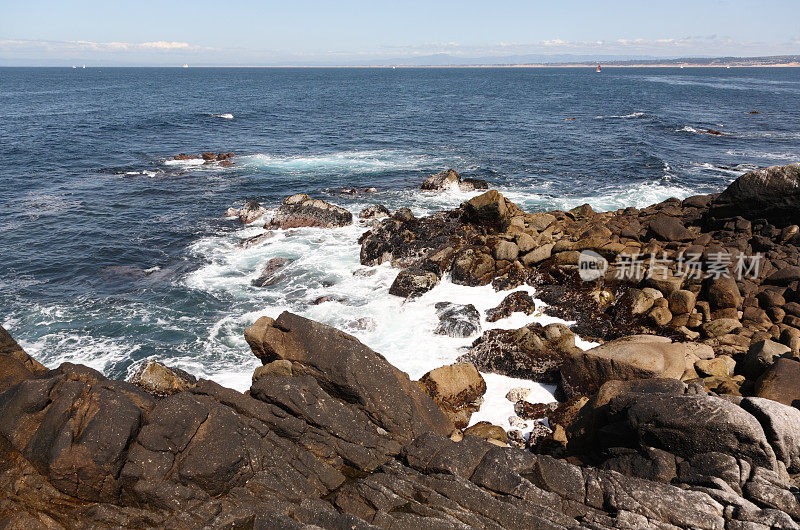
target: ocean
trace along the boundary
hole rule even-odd
[[[734,178],[755,167],[800,162],[800,69],[780,68],[606,68],[601,74],[587,68],[305,68],[301,69],[191,68],[0,68],[0,182],[3,192],[0,226],[0,322],[34,356],[52,368],[65,361],[87,364],[114,378],[126,378],[142,359],[153,358],[243,391],[257,363],[244,341],[243,330],[257,318],[290,310],[350,332],[414,377],[455,359],[472,340],[435,335],[435,302],[473,303],[482,311],[498,304],[504,293],[455,285],[447,280],[421,298],[407,302],[387,294],[397,269],[360,266],[358,238],[367,228],[363,223],[339,229],[282,230],[255,247],[241,248],[241,239],[264,232],[259,223],[244,227],[223,213],[251,198],[273,208],[287,195],[303,192],[347,208],[354,213],[376,202],[393,209],[408,205],[418,216],[456,207],[474,193],[419,191],[425,176],[452,167],[466,176],[482,178],[529,212],[587,204],[601,210],[647,205],[667,198],[722,191]],[[291,258],[281,281],[267,288],[250,284],[271,257]],[[234,151],[233,167],[170,160],[175,154]],[[540,314],[528,317],[518,313],[493,325],[506,328],[556,320]],[[377,193],[350,195],[337,192],[345,187],[376,187]],[[336,300],[313,304],[322,295]],[[710,128],[725,135],[704,134]]]

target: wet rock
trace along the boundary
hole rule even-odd
[[[195,377],[182,370],[168,367],[156,361],[148,360],[141,364],[128,381],[138,386],[151,394],[158,396],[164,396],[173,394],[187,389],[194,385],[197,381]]]
[[[482,372],[491,372],[516,377],[521,377],[545,383],[555,383],[558,378],[558,369],[569,354],[579,350],[575,345],[575,336],[566,326],[559,324],[550,324],[544,327],[538,324],[532,324],[516,330],[488,330],[475,342],[467,353],[458,358],[460,362],[473,362]]]
[[[439,323],[434,333],[460,338],[468,337],[480,332],[480,314],[473,304],[460,305],[448,302],[439,302],[435,304],[437,317],[439,318]]]
[[[430,271],[417,268],[409,268],[400,271],[390,287],[389,294],[406,298],[418,296],[430,290],[438,284],[440,280],[439,276]]]
[[[473,198],[463,204],[462,206],[464,210],[466,220],[476,224],[501,229],[508,225],[510,218],[516,214],[521,214],[516,206],[505,199],[502,194],[493,189],[483,194]]]
[[[391,212],[384,206],[380,204],[370,206],[363,209],[359,214],[359,218],[364,219],[377,219],[390,216]]]
[[[292,262],[294,260],[282,257],[274,257],[267,261],[263,268],[258,278],[252,280],[251,285],[258,287],[267,287],[275,284],[283,280],[284,276],[281,272],[285,266]]]
[[[729,218],[739,215],[747,219],[766,219],[778,226],[798,224],[798,206],[800,206],[800,164],[791,164],[783,166],[775,166],[754,170],[738,178],[711,203],[709,214],[710,218]]]
[[[240,243],[241,248],[250,248],[258,245],[265,241],[270,239],[275,236],[273,231],[267,231],[267,232],[243,239]]]
[[[235,216],[244,224],[249,224],[255,221],[264,215],[268,211],[256,201],[252,200],[248,200],[243,207],[239,209],[231,208],[226,212],[226,216]]]
[[[453,261],[451,277],[454,283],[473,286],[485,285],[491,282],[495,275],[495,261],[492,256],[479,250],[471,248],[467,248],[457,255]]]
[[[422,190],[437,191],[448,189],[457,189],[461,181],[460,175],[454,169],[449,169],[428,177],[422,184],[421,187]]]
[[[319,199],[313,199],[305,194],[297,194],[286,198],[266,227],[270,229],[285,229],[303,227],[321,227],[326,228],[346,226],[352,224],[353,220],[350,212],[342,208]]]
[[[503,300],[497,307],[490,309],[486,312],[486,318],[487,322],[494,322],[509,317],[515,312],[522,312],[527,315],[532,315],[535,311],[535,304],[533,298],[526,291],[516,291],[506,296]]]
[[[423,386],[428,395],[437,403],[458,428],[464,429],[469,423],[471,415],[479,409],[479,401],[486,391],[486,384],[483,378],[472,363],[457,363],[432,370],[421,377],[419,381]]]

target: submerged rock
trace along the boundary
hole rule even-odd
[[[468,304],[464,305],[447,302],[439,302],[435,304],[437,317],[439,318],[439,323],[434,333],[460,338],[468,337],[480,332],[480,314],[473,304]]]
[[[434,191],[440,191],[450,189],[457,189],[461,191],[472,191],[478,189],[488,189],[488,184],[483,179],[469,178],[462,178],[454,169],[448,169],[427,178],[421,185],[421,190]]]
[[[293,261],[292,259],[281,257],[274,257],[267,261],[263,268],[258,278],[252,280],[251,285],[258,287],[267,287],[276,284],[284,279],[284,275],[279,272],[287,265]]]
[[[305,194],[297,194],[286,198],[281,206],[276,210],[275,214],[265,228],[272,229],[284,229],[304,227],[321,227],[326,228],[346,226],[352,224],[353,220],[352,214],[343,208],[318,199],[313,199]]]

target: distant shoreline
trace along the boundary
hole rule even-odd
[[[598,63],[585,64],[485,64],[463,65],[333,65],[240,65],[236,66],[222,65],[205,65],[189,66],[189,68],[353,68],[357,69],[378,68],[390,69],[439,68],[596,68]],[[759,64],[749,65],[734,65],[686,64],[682,65],[672,64],[600,64],[603,69],[610,68],[714,68],[722,69],[735,68],[800,68],[800,63],[792,63]]]

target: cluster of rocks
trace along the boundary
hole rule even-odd
[[[421,189],[427,191],[432,191],[457,190],[466,192],[484,189],[488,189],[488,183],[484,180],[475,178],[463,177],[453,169],[448,169],[427,178],[421,185]]]
[[[91,368],[66,363],[51,371],[32,360],[3,329],[0,341],[0,525],[11,528],[452,528],[660,528],[743,529],[798,528],[800,508],[790,473],[800,470],[800,411],[763,398],[721,398],[675,379],[611,380],[574,413],[560,459],[507,445],[502,428],[483,423],[465,429],[487,386],[474,366],[465,363],[439,368],[414,381],[350,335],[288,312],[275,319],[263,317],[246,330],[245,339],[264,364],[254,373],[251,389],[243,394],[153,362],[145,363],[131,382],[110,381]]]
[[[182,153],[174,156],[172,160],[191,160],[202,159],[205,164],[217,163],[222,166],[231,166],[235,164],[231,160],[235,153],[230,152],[224,153],[204,152],[198,155],[189,155]]]

